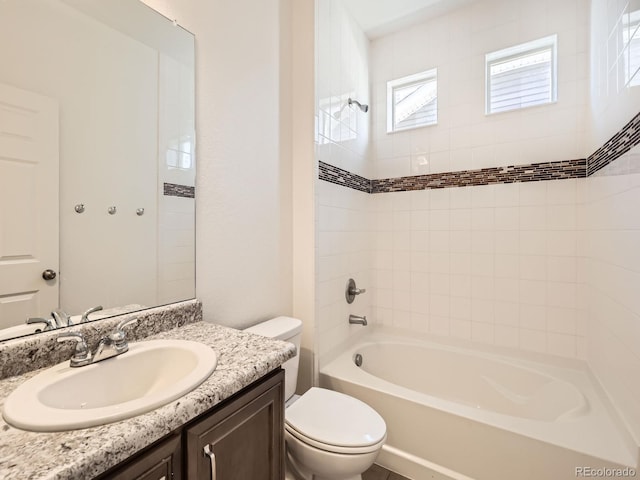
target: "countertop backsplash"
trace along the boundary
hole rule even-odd
[[[126,330],[128,340],[135,341],[162,332],[189,324],[198,322],[202,320],[202,305],[199,300],[190,300],[108,318],[69,327],[62,330],[55,330],[10,340],[0,343],[0,380],[60,363],[71,358],[74,346],[71,342],[57,343],[56,338],[63,332],[83,332],[91,349],[95,346],[101,338],[113,331],[120,321],[132,318],[138,318],[137,324],[128,326]]]

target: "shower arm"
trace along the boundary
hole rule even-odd
[[[350,98],[348,98],[348,105],[350,106],[354,104],[364,113],[367,113],[369,108],[370,107],[366,104],[362,104],[356,100],[354,100]]]
[[[362,104],[356,100],[349,97],[347,101],[343,105],[337,112],[333,113],[333,117],[336,119],[340,118],[345,108],[350,107],[354,105],[358,107],[363,113],[367,113],[369,109],[369,105],[365,104]]]

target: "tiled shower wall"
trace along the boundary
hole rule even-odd
[[[344,8],[340,0],[324,0],[316,2],[316,86],[316,150],[318,159],[329,164],[347,169],[365,177],[370,177],[368,157],[370,121],[367,115],[347,105],[348,97],[369,104],[369,41]],[[369,315],[371,296],[362,295],[349,307],[345,301],[344,292],[348,279],[353,278],[362,286],[369,286],[370,268],[369,258],[372,243],[369,210],[369,194],[324,182],[318,182],[316,193],[317,228],[316,331],[317,352],[321,362],[324,355],[342,343],[352,334],[362,331],[362,327],[348,326],[348,314]]]
[[[317,13],[316,44],[316,145],[319,159],[334,166],[347,169],[354,173],[370,178],[370,164],[368,158],[370,135],[370,125],[369,116],[354,107],[349,107],[347,103],[350,98],[365,104],[369,104],[369,41],[362,31],[344,7],[341,0],[323,0],[316,2]]]
[[[588,179],[587,213],[586,218],[587,233],[585,249],[587,258],[588,306],[588,363],[638,439],[640,439],[640,381],[640,265],[640,215],[636,212],[640,201],[640,146],[631,151]]]
[[[501,166],[584,158],[588,94],[588,26],[589,0],[534,1],[486,0],[473,3],[410,28],[372,41],[371,52],[373,105],[371,110],[373,140],[372,161],[374,169],[373,178],[384,178]],[[485,116],[485,54],[553,34],[558,34],[558,101],[551,105]],[[386,81],[434,68],[438,68],[438,125],[390,134],[386,134]]]
[[[640,308],[637,289],[640,284],[640,225],[635,209],[640,203],[640,153],[637,147],[587,178],[369,194],[319,180],[319,284],[318,298],[320,354],[326,353],[362,329],[346,325],[348,313],[370,312],[370,321],[417,331],[569,357],[585,359],[640,442],[640,386]],[[559,48],[573,48],[563,75],[568,84],[560,85],[558,105],[492,117],[485,126],[474,127],[468,109],[445,102],[449,112],[441,118],[449,133],[439,136],[432,127],[403,136],[389,135],[386,145],[376,144],[373,159],[394,158],[398,163],[377,164],[369,173],[362,157],[349,160],[340,140],[319,151],[319,160],[368,178],[393,177],[499,165],[572,159],[573,153],[592,154],[639,112],[640,87],[630,87],[624,82],[629,50],[620,39],[630,12],[640,9],[639,1],[591,0],[591,27],[584,27],[586,1],[553,2],[509,2],[497,19],[512,15],[517,3],[518,17],[493,26],[489,17],[470,28],[488,42],[513,29],[531,34],[521,41],[555,32],[542,28],[560,22]],[[368,291],[349,309],[343,299],[345,279],[354,275]],[[572,139],[567,143],[539,133],[537,139],[509,146],[515,134],[547,132],[550,124],[560,136],[568,133]],[[375,115],[374,145],[380,133],[385,106],[379,104],[380,81],[376,83],[371,115]],[[574,118],[570,108],[556,116],[566,94],[580,118],[556,129],[559,118]],[[385,55],[416,39],[416,31],[398,33]],[[590,75],[584,78],[586,35],[590,36]],[[428,151],[428,171],[412,168],[413,162]],[[408,59],[404,56],[394,74],[403,75]],[[381,76],[374,44],[374,79]],[[526,8],[547,12],[539,15],[521,15]],[[523,123],[530,114],[538,118],[531,123]],[[466,9],[472,17],[480,12]],[[562,22],[575,14],[575,21]],[[460,127],[450,122],[468,122]],[[369,252],[369,269],[364,253]],[[575,138],[577,150],[571,150]]]
[[[583,290],[578,282],[580,268],[577,225],[584,188],[584,179],[563,180],[426,190],[372,195],[376,219],[373,284],[373,316],[375,322],[421,332],[570,357],[585,358],[585,316],[581,300]]]
[[[318,257],[316,301],[317,305],[317,339],[321,364],[328,353],[340,345],[352,335],[363,331],[363,326],[348,324],[349,314],[368,316],[369,322],[373,319],[371,307],[372,295],[371,260],[374,243],[373,228],[373,218],[370,194],[321,181],[317,185],[319,204],[317,209],[318,227]],[[345,298],[345,288],[349,278],[353,278],[359,287],[369,289],[365,294],[357,296],[352,304],[348,305]]]
[[[640,203],[640,147],[636,147],[587,179],[586,234],[588,321],[588,363],[631,429],[640,445],[640,382],[640,259],[640,217],[637,210]],[[593,148],[601,146],[640,111],[640,86],[630,86],[626,80],[640,74],[629,70],[629,46],[624,44],[623,36],[630,13],[640,11],[640,1],[616,1],[592,0],[591,23],[591,115],[592,125],[590,139]],[[640,119],[636,119],[636,124],[628,138],[639,141]]]

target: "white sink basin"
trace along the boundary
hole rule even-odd
[[[44,371],[20,385],[5,401],[3,415],[6,422],[18,428],[36,431],[59,431],[91,427],[117,421],[147,412],[172,401],[193,390],[209,377],[217,365],[217,356],[211,348],[201,343],[181,340],[153,340],[130,344],[129,352],[85,367],[71,368],[68,361]]]

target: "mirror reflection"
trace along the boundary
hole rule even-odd
[[[195,191],[194,36],[136,0],[5,0],[0,3],[0,223],[0,330],[0,340],[190,298],[195,294]]]

